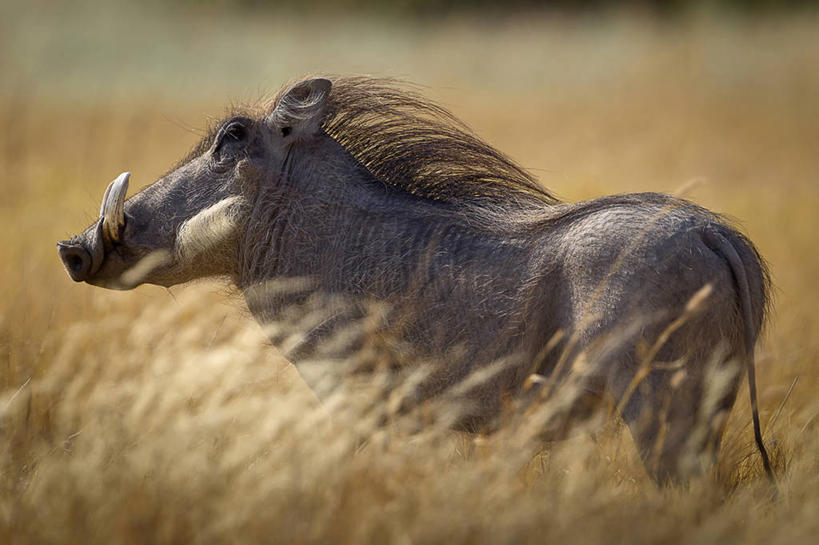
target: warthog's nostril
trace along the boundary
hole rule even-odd
[[[61,259],[69,275],[74,281],[79,282],[86,280],[91,268],[91,256],[81,245],[71,245],[66,243],[58,242],[58,249]]]

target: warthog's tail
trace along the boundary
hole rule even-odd
[[[750,289],[746,271],[745,264],[730,241],[722,234],[715,230],[709,229],[706,233],[706,237],[712,248],[722,255],[727,261],[734,276],[738,293],[741,313],[744,324],[745,340],[745,355],[744,360],[746,364],[755,441],[761,456],[764,469],[768,478],[773,486],[776,487],[776,482],[767,451],[764,444],[761,430],[758,407],[755,373],[755,367],[754,350],[755,338],[753,314]]]

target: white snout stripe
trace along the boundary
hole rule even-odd
[[[176,248],[177,259],[188,260],[210,251],[235,233],[242,207],[245,200],[237,195],[222,200],[200,212],[183,223],[180,227],[177,235]]]

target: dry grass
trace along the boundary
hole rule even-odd
[[[532,444],[508,433],[479,441],[436,428],[410,436],[401,422],[385,430],[374,425],[373,397],[367,388],[322,406],[307,392],[294,370],[272,350],[228,290],[206,283],[166,291],[148,286],[123,294],[70,283],[57,258],[53,243],[92,221],[104,185],[122,170],[134,170],[136,186],[154,179],[197,139],[183,125],[203,126],[203,112],[219,115],[220,91],[190,102],[168,92],[155,104],[120,98],[76,105],[40,88],[7,94],[1,104],[0,229],[4,260],[0,282],[0,543],[426,543],[620,543],[809,543],[819,534],[819,381],[817,215],[819,204],[819,90],[817,20],[803,20],[644,27],[630,21],[580,25],[574,22],[519,21],[487,34],[490,27],[454,22],[429,30],[423,45],[399,28],[380,56],[408,62],[411,78],[432,84],[432,91],[485,137],[535,171],[545,184],[569,200],[636,190],[672,191],[694,178],[708,179],[690,194],[697,202],[737,217],[771,263],[777,290],[776,313],[757,354],[763,423],[770,421],[796,376],[799,381],[766,438],[773,445],[783,493],[780,502],[770,502],[753,444],[746,390],[742,392],[730,420],[717,471],[685,489],[657,490],[646,478],[629,439],[614,422],[594,442],[583,435],[535,454]],[[329,52],[314,44],[304,54],[305,69],[345,71],[359,50]],[[442,57],[413,65],[413,43],[422,51],[449,44]],[[265,43],[264,32],[243,37],[246,44]],[[479,77],[463,66],[485,68]]]

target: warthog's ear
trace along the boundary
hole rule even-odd
[[[308,135],[315,134],[319,130],[325,110],[327,98],[333,85],[330,80],[322,78],[314,78],[297,83],[286,91],[279,100],[275,108],[266,118],[268,126],[282,137],[289,140]]]

